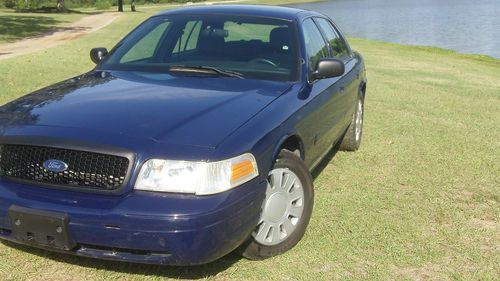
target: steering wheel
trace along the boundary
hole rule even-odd
[[[269,59],[261,58],[255,58],[250,61],[250,63],[259,63],[268,64],[275,67],[278,67],[278,65],[270,60]]]

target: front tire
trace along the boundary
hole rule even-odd
[[[307,167],[301,159],[295,154],[286,150],[282,150],[269,174],[268,181],[268,185],[259,223],[252,235],[240,248],[241,254],[245,257],[252,260],[260,260],[281,254],[291,249],[300,241],[304,234],[312,214],[314,194],[312,177]]]

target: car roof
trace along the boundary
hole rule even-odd
[[[319,15],[321,14],[311,11],[294,8],[278,6],[258,5],[197,5],[169,10],[158,13],[157,15],[168,15],[191,14],[227,14],[240,15],[257,16],[293,20],[305,17],[311,15]]]

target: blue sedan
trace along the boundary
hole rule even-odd
[[[366,81],[363,58],[351,49],[339,29],[328,17],[314,12],[282,7],[234,5],[178,8],[147,19],[109,51],[104,48],[91,49],[90,57],[98,65],[90,72],[39,90],[0,107],[0,239],[49,250],[96,258],[143,263],[185,265],[208,263],[236,250],[248,259],[263,259],[280,254],[294,247],[303,236],[313,211],[313,181],[311,172],[332,147],[349,151],[357,150],[361,142]]]

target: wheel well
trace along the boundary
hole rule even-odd
[[[298,136],[294,135],[293,136],[289,136],[281,145],[279,151],[285,149],[294,153],[302,159],[304,159],[304,150],[303,145],[301,140]]]
[[[363,82],[360,87],[360,95],[364,98],[366,91],[366,84],[368,83],[364,82]]]

